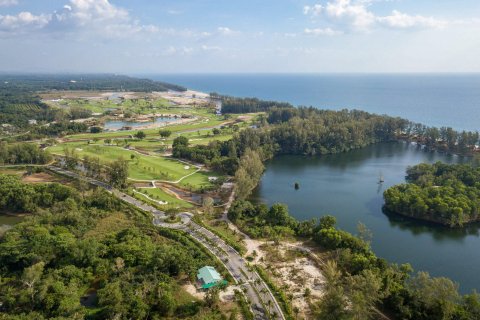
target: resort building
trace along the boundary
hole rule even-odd
[[[223,284],[226,284],[226,280],[225,282],[220,275],[216,270],[214,267],[208,266],[206,266],[198,270],[197,278],[200,284],[203,289],[208,289],[215,286]]]

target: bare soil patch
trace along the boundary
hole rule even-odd
[[[259,245],[255,242],[256,252],[260,258],[259,263],[267,272],[273,281],[284,291],[287,296],[291,298],[292,306],[299,309],[299,318],[310,319],[314,318],[311,301],[316,301],[323,296],[323,288],[325,280],[322,274],[317,257],[312,256],[312,254],[299,249],[304,245],[302,244],[275,244],[271,243]],[[304,295],[306,291],[310,292],[308,296]],[[301,247],[296,248],[297,245]]]
[[[194,297],[203,300],[205,297],[205,292],[203,292],[197,289],[193,284],[189,283],[188,284],[184,284],[182,287],[184,290]]]
[[[45,172],[40,172],[42,173],[37,173],[29,175],[24,176],[22,179],[23,182],[28,183],[50,183],[54,182],[63,183],[67,182],[65,180],[58,177]]]

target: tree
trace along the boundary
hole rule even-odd
[[[368,229],[366,225],[361,222],[360,222],[357,224],[358,236],[361,240],[362,239],[365,243],[370,244],[372,240],[373,236],[373,233]]]
[[[215,135],[219,135],[221,132],[221,130],[217,128],[214,128],[212,131],[213,134]]]
[[[121,158],[111,163],[107,169],[107,177],[108,181],[112,186],[120,188],[124,188],[127,186],[128,172],[128,162],[124,160]]]
[[[347,281],[348,297],[352,304],[351,311],[353,314],[353,319],[361,320],[370,318],[374,311],[373,308],[375,304],[379,302],[382,297],[381,291],[382,285],[381,279],[375,275],[371,270],[365,270],[359,274],[348,278]]]
[[[142,140],[143,139],[147,136],[146,135],[143,131],[138,131],[135,135],[134,134],[135,138]]]
[[[90,129],[90,132],[93,133],[93,134],[102,132],[103,129],[100,127],[96,126],[92,126]]]
[[[288,209],[286,205],[280,204],[276,204],[272,205],[266,216],[266,219],[268,223],[274,226],[287,226],[291,227],[295,225],[295,220],[289,214]]]
[[[431,278],[427,272],[418,272],[416,276],[410,279],[408,286],[416,298],[423,302],[427,309],[426,311],[432,318],[439,319],[451,319],[451,316],[455,313],[456,305],[460,299],[458,292],[458,285],[449,279],[441,277],[437,278]]]
[[[206,305],[212,308],[219,302],[219,288],[217,287],[211,287],[207,292],[205,297],[205,301]]]
[[[330,215],[327,215],[322,217],[321,216],[319,224],[321,229],[326,229],[333,228],[336,224],[336,219],[335,217]]]
[[[343,288],[340,286],[335,286],[325,292],[321,299],[319,304],[319,308],[318,319],[333,320],[346,320],[351,319],[348,313],[347,308],[348,304]]]
[[[24,269],[22,277],[22,281],[27,288],[30,294],[31,302],[33,305],[34,301],[34,297],[37,290],[35,289],[35,285],[39,282],[42,276],[44,270],[45,264],[44,262],[39,262],[29,267]]]
[[[202,202],[202,206],[204,213],[209,214],[213,213],[214,211],[214,200],[210,197],[205,197]]]
[[[262,175],[264,170],[264,166],[258,152],[254,151],[248,148],[240,159],[239,167],[235,174],[235,178],[236,184],[235,188],[236,194],[239,199],[245,199],[257,185]]]
[[[126,310],[124,309],[123,296],[121,285],[120,281],[111,282],[106,284],[104,288],[98,290],[98,302],[100,306],[105,307],[107,311],[111,318],[115,318],[115,316],[119,318]]]
[[[174,149],[182,147],[188,147],[189,142],[187,137],[181,136],[179,136],[173,140],[172,148]]]
[[[172,294],[168,288],[168,287],[162,284],[158,286],[157,291],[159,296],[158,299],[157,306],[161,315],[164,316],[172,316],[173,312],[175,311],[176,305],[176,301]]]
[[[172,132],[172,131],[164,129],[162,130],[160,130],[159,133],[162,138],[167,138],[171,136]]]
[[[65,160],[65,166],[67,169],[68,170],[76,170],[78,165],[79,159],[78,155],[74,149],[71,149],[66,147],[64,148]]]

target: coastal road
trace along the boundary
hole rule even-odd
[[[209,250],[212,254],[222,262],[237,284],[241,286],[248,299],[255,317],[255,319],[273,319],[286,320],[278,303],[269,288],[254,269],[250,267],[238,252],[215,234],[192,221],[193,214],[186,212],[178,214],[181,222],[173,223],[164,222],[166,217],[165,213],[112,187],[108,184],[98,180],[82,176],[76,173],[54,166],[48,166],[48,170],[76,179],[83,180],[91,184],[105,189],[120,199],[142,210],[150,213],[153,217],[153,224],[157,226],[174,229],[181,230],[187,233]]]

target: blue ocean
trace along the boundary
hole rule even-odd
[[[375,113],[402,117],[431,126],[449,126],[459,130],[480,130],[480,74],[165,74],[163,75],[142,75],[157,80],[166,81],[185,86],[191,89],[207,92],[215,92],[223,94],[244,97],[256,97],[264,99],[290,102],[295,105],[311,106],[327,109],[359,109]]]

